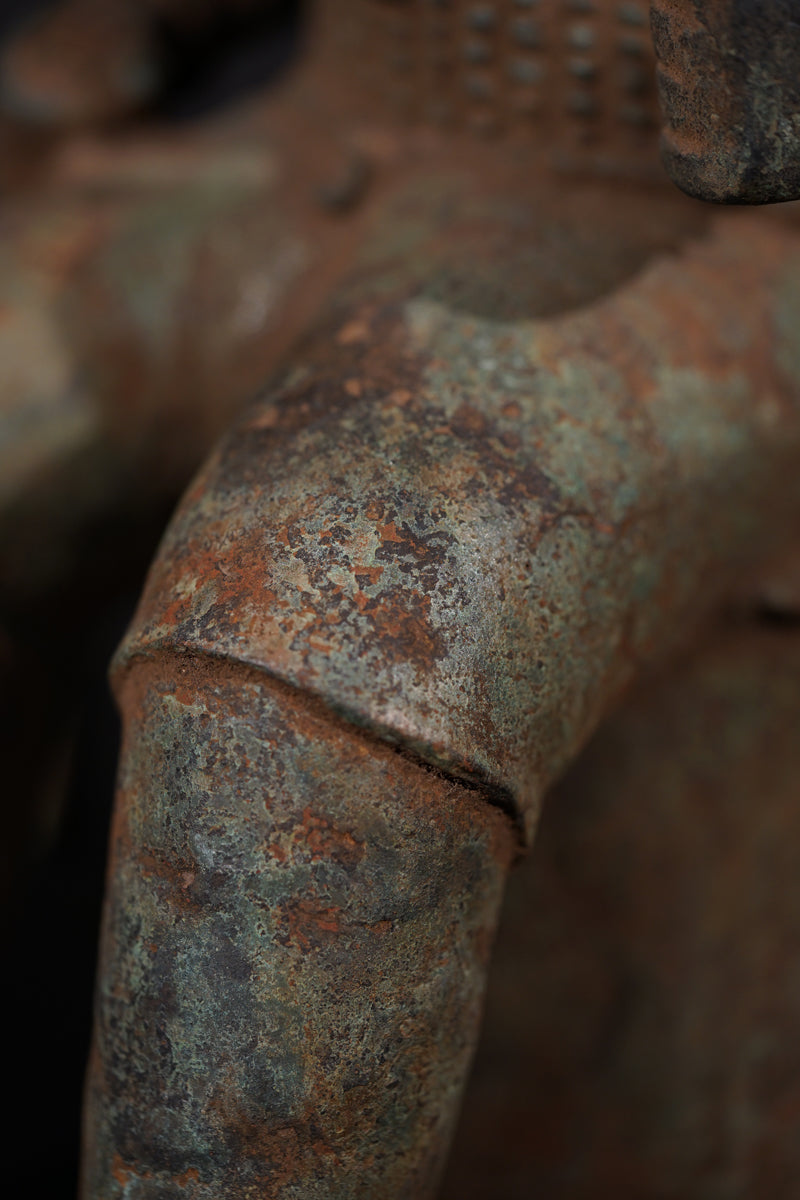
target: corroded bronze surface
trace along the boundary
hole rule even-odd
[[[485,314],[548,313],[589,301],[704,221],[698,212],[671,200],[657,161],[652,60],[642,5],[580,13],[540,5],[541,45],[513,7],[495,7],[490,22],[467,5],[452,6],[428,27],[426,5],[399,9],[357,1],[318,4],[305,55],[281,87],[228,114],[191,128],[136,128],[36,142],[31,170],[6,190],[0,209],[3,320],[0,329],[0,607],[12,631],[37,637],[47,658],[71,645],[76,656],[101,607],[135,584],[168,512],[196,466],[244,400],[263,385],[360,252],[403,258],[407,246],[437,295],[458,292],[461,306]],[[435,119],[436,97],[409,112],[395,91],[407,67],[393,59],[416,50],[412,75],[438,46],[452,56],[453,84],[444,126]],[[459,236],[449,236],[434,281],[424,261],[432,205],[442,227],[456,203]],[[609,200],[593,178],[645,181],[655,189]],[[588,202],[558,187],[559,178],[581,184]],[[480,182],[495,179],[499,207]],[[479,183],[470,204],[460,192]],[[487,96],[475,80],[491,80]]]
[[[458,310],[455,302],[425,297],[412,266],[395,265],[387,281],[366,271],[348,300],[298,359],[285,386],[252,409],[213,457],[176,516],[150,577],[125,658],[176,646],[250,662],[445,769],[497,789],[532,828],[540,797],[620,690],[649,658],[692,634],[698,622],[800,515],[800,408],[797,351],[799,237],[764,220],[739,216],[718,221],[712,234],[652,267],[585,311],[541,320],[499,320]],[[447,260],[447,234],[426,243],[431,282],[445,296],[446,275],[436,276],[436,250]]]
[[[431,277],[437,299],[424,295],[433,263],[452,264],[446,234],[435,224],[401,260],[379,240],[282,387],[248,412],[192,488],[164,544],[117,671],[119,689],[152,671],[171,687],[183,667],[191,673],[186,703],[198,703],[191,672],[199,656],[215,689],[245,667],[267,692],[275,680],[386,742],[478,788],[485,808],[508,807],[531,832],[541,796],[642,664],[691,637],[704,615],[739,588],[755,562],[783,539],[800,506],[796,469],[800,420],[794,340],[796,235],[760,216],[720,217],[711,233],[577,312],[536,319],[494,319],[457,309],[452,265]],[[183,1057],[140,1092],[138,1063],[161,1054],[158,1020],[108,1029],[118,992],[130,1004],[133,968],[159,940],[117,914],[108,925],[90,1123],[88,1195],[121,1194],[132,1174],[173,1172],[172,1196],[210,1193],[228,1151],[211,1150],[203,1108],[180,1101],[183,1142],[195,1147],[177,1162],[162,1160],[151,1133],[151,1110],[193,1093],[194,1059]],[[376,1142],[370,1116],[326,1168],[314,1147],[316,1134],[278,1086],[265,1097],[237,1178],[268,1178],[277,1195],[349,1194]],[[123,772],[122,814],[146,786],[184,805],[176,754],[194,754],[199,735],[189,731],[163,752],[149,739],[131,745]],[[161,885],[136,848],[137,870],[122,869],[114,891],[138,914]],[[292,837],[302,839],[296,815],[318,795],[319,778],[294,775],[282,796]],[[191,787],[194,803],[226,806],[211,764]],[[209,971],[206,935],[181,922],[181,942]],[[236,780],[245,797],[270,760],[255,766],[236,754]],[[315,1006],[317,982],[285,1001],[285,985],[272,975],[275,1003]],[[378,1183],[370,1176],[366,1195],[417,1195],[420,1184]],[[179,863],[157,826],[140,835],[149,852]],[[270,1131],[283,1119],[294,1156],[277,1161]],[[371,1112],[384,1077],[374,1068],[358,1104]],[[208,888],[214,868],[194,852],[187,873]],[[415,1142],[396,1170],[410,1180],[425,1144]],[[241,1079],[249,1044],[240,1036],[227,1048]],[[359,985],[356,960],[353,1004],[372,1012],[373,990]],[[201,929],[216,920],[216,900],[199,891]],[[271,740],[279,762],[291,737],[285,722]],[[145,996],[172,977],[160,959]],[[309,941],[306,969],[315,981],[320,948]],[[163,1008],[179,1022],[198,999]],[[347,1107],[341,1079],[324,1103]],[[393,1120],[380,1128],[389,1147],[400,1136]],[[399,965],[392,986],[405,996],[408,978]],[[265,932],[263,973],[275,949]],[[314,1042],[305,1069],[317,1073]],[[97,1183],[114,1175],[119,1192]],[[221,724],[228,729],[241,696]]]
[[[691,195],[718,202],[759,204],[800,198],[800,5],[794,0],[657,0],[652,4],[654,41],[659,58],[660,89],[666,120],[663,145],[664,163],[674,181]]]
[[[648,75],[641,89],[648,120],[622,120],[620,63],[649,59],[642,5],[573,4],[398,4],[321,4],[307,66],[290,86],[291,106],[260,126],[281,129],[299,220],[315,204],[325,267],[315,285],[321,315],[278,378],[244,414],[189,490],[166,536],[114,674],[127,725],[87,1109],[86,1198],[420,1196],[433,1193],[473,1042],[484,967],[506,866],[516,844],[533,835],[541,799],[630,683],[653,663],[689,643],[720,605],[749,592],[760,563],[780,551],[800,517],[799,233],[795,215],[709,214],[658,177],[654,104]],[[306,129],[320,156],[291,155],[292,138]],[[434,75],[425,75],[437,45],[448,51]],[[573,86],[596,106],[566,102]],[[517,105],[519,87],[537,102]]]
[[[112,885],[107,908],[87,1137],[85,1195],[96,1197],[329,1197],[429,1196],[435,1194],[477,1028],[485,972],[514,839],[510,823],[473,793],[361,737],[288,689],[277,689],[260,672],[183,657],[164,656],[125,681],[122,699],[128,715],[120,800],[111,840]]]
[[[22,609],[86,570],[96,529],[163,513],[241,403],[263,383],[353,261],[386,193],[401,196],[406,183],[435,192],[439,162],[466,177],[499,176],[509,204],[505,234],[496,217],[464,213],[464,238],[474,223],[482,267],[470,279],[463,267],[449,270],[477,295],[489,285],[525,310],[530,289],[553,291],[550,307],[579,302],[635,269],[654,246],[668,245],[693,219],[663,211],[664,199],[625,207],[624,219],[596,192],[598,212],[564,219],[550,237],[529,211],[542,189],[537,180],[609,178],[661,183],[654,133],[658,116],[644,6],[607,4],[583,15],[554,3],[539,6],[535,20],[513,6],[491,5],[490,20],[479,6],[381,5],[374,0],[324,1],[315,10],[307,54],[283,86],[257,102],[192,131],[142,129],[112,136],[78,136],[41,148],[38,185],[4,197],[0,241],[7,318],[2,328],[3,482],[0,492],[0,600]],[[634,221],[640,249],[621,244],[619,226]],[[423,74],[435,49],[446,65],[423,87]],[[521,256],[502,250],[503,279],[494,242],[516,238]],[[437,108],[440,86],[450,90],[446,114]],[[409,70],[414,106],[402,102]],[[538,246],[530,249],[528,231],[539,228]],[[451,254],[464,260],[463,248],[453,240]],[[397,212],[398,236],[407,223]]]

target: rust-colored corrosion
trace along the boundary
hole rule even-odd
[[[662,148],[665,165],[675,183],[693,196],[721,203],[753,204],[800,199],[800,5],[794,0],[657,0],[652,4],[654,41],[659,60],[659,85],[666,120]]]
[[[532,829],[541,796],[615,697],[648,659],[684,639],[800,515],[797,330],[800,237],[768,221],[743,215],[718,220],[712,231],[587,308],[547,319],[501,320],[458,310],[452,300],[427,297],[413,265],[367,273],[293,366],[286,384],[251,409],[211,459],[172,523],[149,580],[124,660],[175,646],[247,662],[319,698],[339,713],[450,772],[496,790]],[[435,271],[435,254],[448,261],[447,231],[438,231],[425,256],[432,291],[446,297],[447,275]]]
[[[532,838],[542,798],[634,679],[694,638],[719,607],[753,589],[761,563],[779,554],[800,517],[800,229],[794,214],[708,213],[657,176],[656,105],[645,73],[637,122],[621,118],[622,62],[651,63],[643,5],[549,5],[381,3],[320,4],[316,44],[295,102],[328,150],[317,203],[345,219],[337,287],[288,367],[239,420],[189,490],[164,540],[113,675],[126,723],[87,1108],[84,1198],[433,1196],[474,1040],[483,976],[505,872],[516,846]],[[520,81],[507,67],[517,61],[543,66]],[[573,85],[594,104],[567,102]]]
[[[6,320],[2,329],[3,486],[0,490],[0,600],[18,612],[90,575],[103,587],[89,556],[104,526],[154,526],[242,402],[263,384],[348,269],[390,194],[439,186],[438,162],[447,167],[447,189],[485,170],[499,174],[509,205],[505,230],[495,217],[463,210],[462,233],[480,251],[480,271],[469,273],[455,263],[464,252],[453,238],[449,274],[477,294],[491,287],[495,298],[525,308],[532,287],[540,292],[535,307],[578,303],[634,270],[652,249],[671,244],[697,218],[668,204],[663,184],[647,205],[629,198],[618,214],[594,191],[595,213],[568,214],[576,200],[549,193],[553,233],[530,210],[539,174],[579,182],[609,178],[641,185],[661,183],[654,132],[658,118],[646,5],[606,6],[583,16],[554,3],[540,6],[535,17],[497,4],[488,15],[463,2],[445,7],[322,0],[314,10],[306,54],[284,83],[253,103],[191,130],[140,128],[111,135],[77,135],[40,147],[37,188],[14,188],[3,198],[0,240]],[[636,245],[621,245],[620,226],[637,224]],[[509,244],[529,241],[516,262]],[[398,237],[409,222],[397,212]],[[102,35],[88,22],[86,40]],[[507,275],[491,263],[499,253]]]
[[[489,313],[546,312],[585,303],[703,222],[700,213],[674,202],[660,176],[654,132],[658,117],[645,5],[608,6],[584,15],[549,3],[532,16],[507,5],[487,16],[464,3],[441,9],[356,1],[317,4],[305,54],[281,85],[237,109],[190,128],[137,127],[33,141],[30,166],[3,192],[0,233],[3,321],[0,327],[0,606],[10,629],[37,638],[47,659],[69,650],[77,659],[102,607],[138,580],[158,530],[191,474],[243,401],[261,387],[359,254],[415,252],[421,280],[427,275],[425,238],[434,208],[444,225],[455,196],[459,214],[435,287],[459,291],[461,304]],[[84,22],[87,55],[114,53],[113,34]],[[608,201],[597,179],[630,180],[631,192]],[[70,6],[60,8],[57,27],[77,31]],[[78,670],[73,660],[64,669],[67,682]],[[36,51],[47,62],[47,38]],[[486,194],[484,175],[498,184]],[[460,192],[475,187],[472,204]]]
[[[260,672],[183,655],[162,657],[128,677],[121,696],[129,721],[118,812],[111,838],[112,879],[103,938],[108,970],[100,982],[84,1194],[96,1197],[197,1197],[293,1196],[358,1197],[432,1195],[441,1172],[478,1026],[485,973],[514,838],[510,823],[479,796],[339,724],[290,689],[278,688]]]

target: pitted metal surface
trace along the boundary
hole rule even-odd
[[[287,385],[256,405],[222,445],[184,501],[153,569],[123,660],[181,647],[258,666],[445,769],[497,788],[533,823],[542,791],[562,769],[610,702],[651,656],[684,639],[800,511],[795,465],[800,439],[795,331],[800,316],[795,280],[800,242],[780,229],[742,217],[720,223],[711,237],[655,264],[635,281],[584,311],[543,322],[491,322],[413,297],[354,305],[346,322],[331,321],[299,360]],[[381,286],[370,278],[363,290],[377,296]]]
[[[287,92],[294,106],[279,124],[284,147],[309,130],[320,158],[300,164],[296,196],[315,196],[320,229],[341,221],[314,327],[218,447],[187,493],[162,544],[113,675],[126,723],[87,1113],[85,1200],[245,1197],[420,1197],[434,1194],[474,1041],[484,974],[506,868],[535,827],[542,798],[633,681],[692,640],[784,547],[800,516],[799,230],[793,215],[709,214],[655,177],[656,122],[620,119],[616,64],[648,54],[640,5],[382,5],[320,3],[307,65]],[[515,104],[519,86],[534,93],[539,40],[548,65],[539,118]],[[569,109],[567,87],[596,96],[597,112]],[[438,38],[449,49],[440,76],[427,65]]]
[[[359,736],[260,675],[232,665],[162,656],[156,666],[132,673],[122,696],[128,719],[118,812],[111,837],[112,884],[107,904],[94,1052],[90,1073],[84,1196],[145,1200],[265,1196],[334,1198],[435,1195],[477,1030],[486,968],[514,839],[509,822],[464,789]]]

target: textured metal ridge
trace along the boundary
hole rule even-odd
[[[654,656],[682,639],[800,513],[800,487],[795,466],[800,439],[800,370],[794,345],[800,304],[795,282],[800,242],[778,225],[737,217],[584,311],[538,322],[479,319],[425,299],[354,303],[347,321],[327,325],[301,356],[287,383],[257,404],[220,447],[185,499],[164,541],[118,664],[175,647],[242,660],[321,698],[333,709],[448,771],[508,790],[532,824],[542,791],[562,769],[622,687]]]

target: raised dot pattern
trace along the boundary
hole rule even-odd
[[[527,129],[553,140],[556,133],[568,144],[614,142],[652,132],[657,120],[654,75],[647,0],[402,0],[350,0],[364,9],[370,23],[369,44],[384,42],[385,56],[371,54],[372,62],[366,66],[398,115],[490,135]]]

